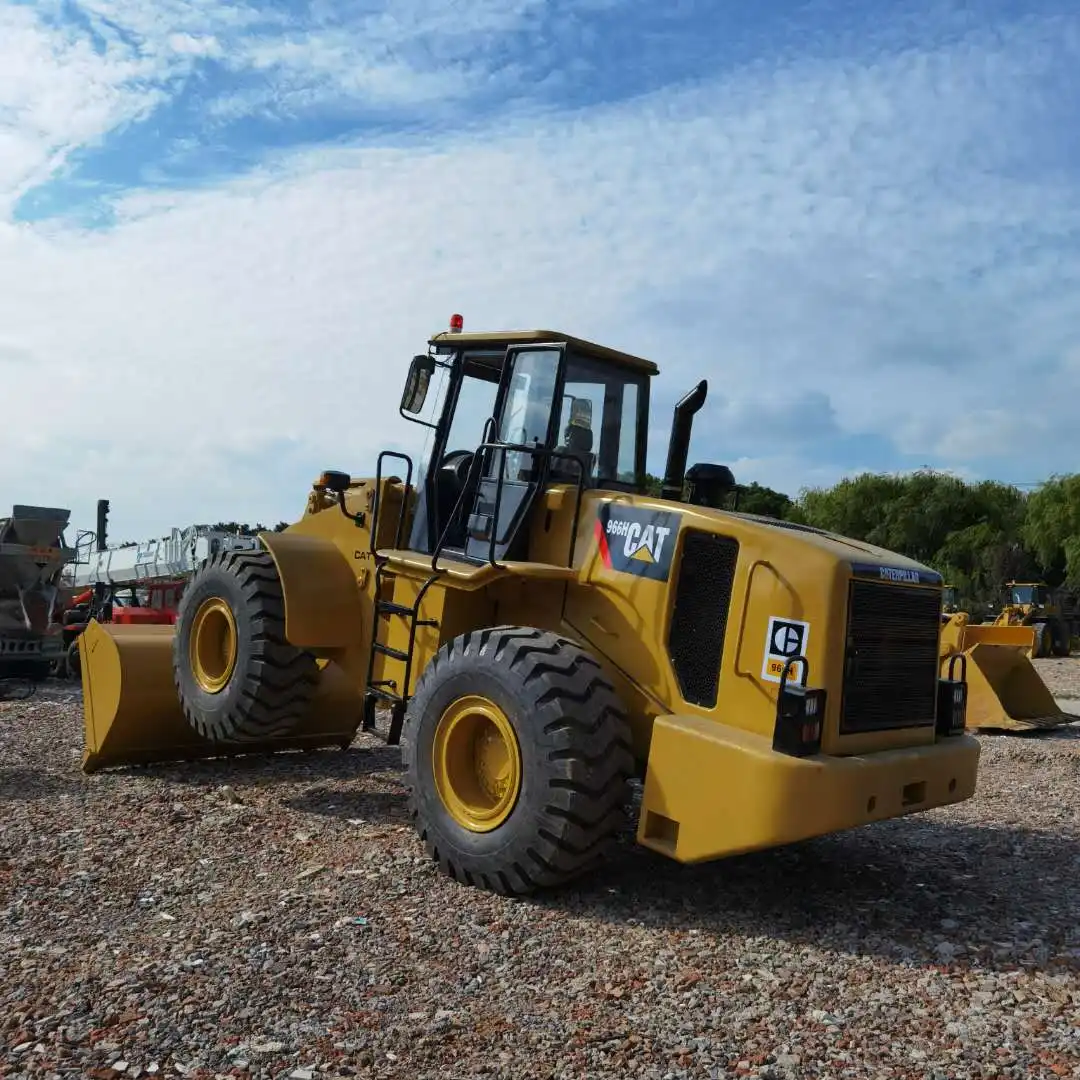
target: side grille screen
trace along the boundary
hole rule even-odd
[[[851,582],[840,733],[847,734],[934,725],[938,671],[938,637],[940,625],[940,594],[935,590],[855,580]]]
[[[717,701],[719,674],[739,545],[733,538],[688,529],[684,534],[682,552],[667,647],[683,698],[689,703],[711,708]]]

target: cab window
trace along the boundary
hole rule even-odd
[[[498,369],[475,361],[467,361],[453,417],[446,439],[446,452],[459,451],[473,451],[484,441],[484,424],[494,416],[498,386]]]
[[[498,441],[517,446],[535,446],[546,447],[557,382],[559,354],[553,349],[520,350],[514,354],[498,434]],[[503,455],[505,479],[528,481],[533,477],[535,462],[534,455],[524,450],[510,450]]]
[[[556,438],[556,450],[561,454],[573,454],[584,465],[586,486],[638,486],[644,479],[639,473],[638,448],[644,376],[572,353],[568,359]],[[578,474],[572,462],[556,458],[552,463],[552,479],[574,482]]]

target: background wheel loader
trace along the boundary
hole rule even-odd
[[[946,585],[943,591],[941,643],[940,652],[943,673],[955,664],[953,657],[964,657],[967,685],[967,725],[970,729],[991,732],[1030,731],[1054,728],[1080,721],[1080,716],[1063,711],[1029,659],[1036,649],[1033,626],[1005,623],[975,624],[969,623],[969,613],[959,610],[955,587]]]
[[[968,799],[975,790],[980,745],[965,728],[966,683],[939,674],[941,578],[929,568],[881,549],[790,523],[722,510],[734,479],[724,466],[686,466],[692,419],[708,392],[704,380],[676,406],[661,499],[644,495],[652,362],[563,334],[545,331],[464,333],[458,315],[411,363],[399,413],[429,428],[431,456],[418,476],[406,455],[383,451],[371,479],[325,471],[312,487],[302,519],[281,533],[262,533],[260,550],[219,553],[192,576],[173,627],[90,626],[80,639],[86,723],[85,767],[349,742],[361,727],[402,745],[413,822],[431,857],[456,880],[512,895],[568,881],[595,866],[621,824],[632,776],[644,779],[636,840],[653,851],[686,864],[766,848]],[[429,421],[421,416],[436,372],[443,382]]]
[[[1066,657],[1071,654],[1071,648],[1069,628],[1062,617],[1060,608],[1051,600],[1050,591],[1044,583],[1008,582],[1009,600],[1000,610],[992,625],[997,626],[1018,626],[1029,627],[1032,635],[1032,646],[1030,654],[1032,658],[1049,656]]]

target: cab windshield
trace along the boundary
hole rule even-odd
[[[1012,595],[1012,603],[1016,605],[1025,605],[1042,603],[1042,590],[1036,586],[1030,585],[1023,585],[1021,586],[1013,586],[1011,591]]]

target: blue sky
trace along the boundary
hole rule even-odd
[[[691,459],[729,462],[739,477],[795,492],[858,471],[936,467],[1023,483],[1075,468],[1075,403],[1080,385],[1080,14],[1064,0],[1017,3],[672,0],[663,4],[614,0],[377,0],[310,4],[100,0],[89,3],[0,3],[0,390],[8,406],[0,480],[5,499],[67,505],[88,526],[97,496],[111,498],[114,530],[135,537],[198,520],[296,518],[311,479],[323,466],[368,473],[381,446],[412,445],[417,431],[395,415],[407,358],[457,310],[471,327],[548,325],[653,357],[659,365],[649,463],[662,468],[672,403],[704,374],[711,397],[697,421]]]

